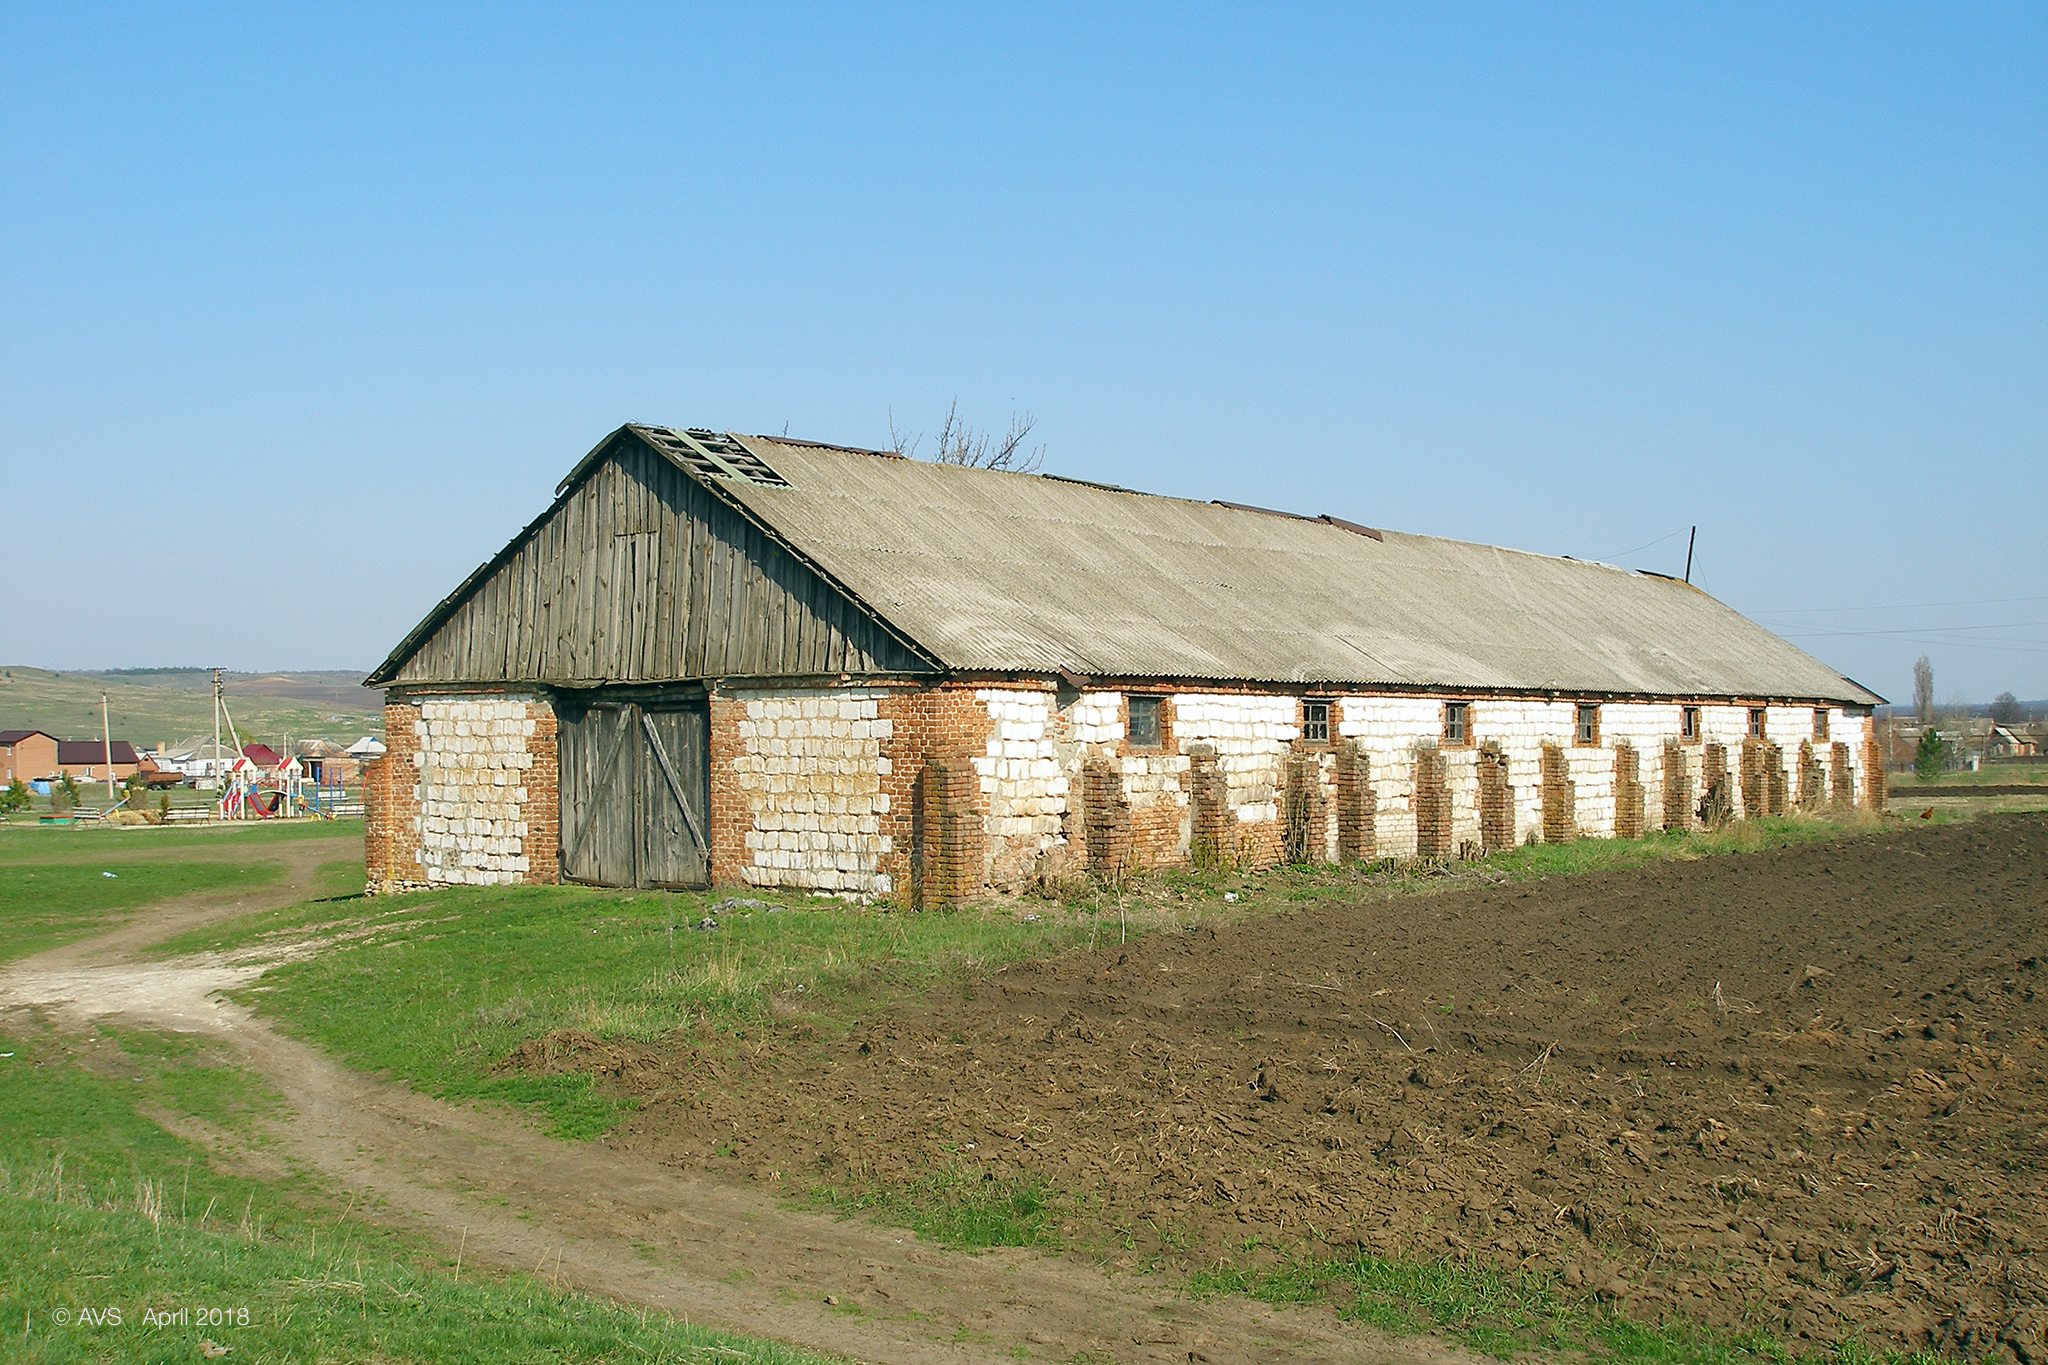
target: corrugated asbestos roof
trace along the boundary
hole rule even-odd
[[[959,670],[1460,689],[1825,700],[1871,706],[1882,699],[1695,588],[1677,581],[1608,566],[1390,531],[1375,539],[1338,525],[1030,475],[967,469],[762,437],[743,438],[790,486],[721,479],[716,486],[947,666]]]

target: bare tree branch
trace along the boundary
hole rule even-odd
[[[932,462],[1010,472],[1027,473],[1035,471],[1042,462],[1045,446],[1027,447],[1026,442],[1037,421],[1029,414],[1013,414],[1008,429],[999,435],[974,429],[960,418],[956,398],[943,418]],[[923,433],[912,436],[895,427],[892,408],[888,417],[892,451],[913,459],[923,440]]]

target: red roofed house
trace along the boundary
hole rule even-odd
[[[17,780],[26,781],[52,776],[58,769],[57,753],[59,741],[53,736],[39,730],[29,729],[0,730],[0,786],[6,786]]]

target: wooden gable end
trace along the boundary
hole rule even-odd
[[[579,483],[476,581],[396,668],[378,670],[393,685],[435,682],[652,683],[703,678],[924,672],[932,666],[772,536],[640,440],[622,435]]]

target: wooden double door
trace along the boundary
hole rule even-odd
[[[607,886],[701,888],[710,883],[708,709],[704,702],[603,701],[578,711],[558,710],[561,867],[566,880]]]

